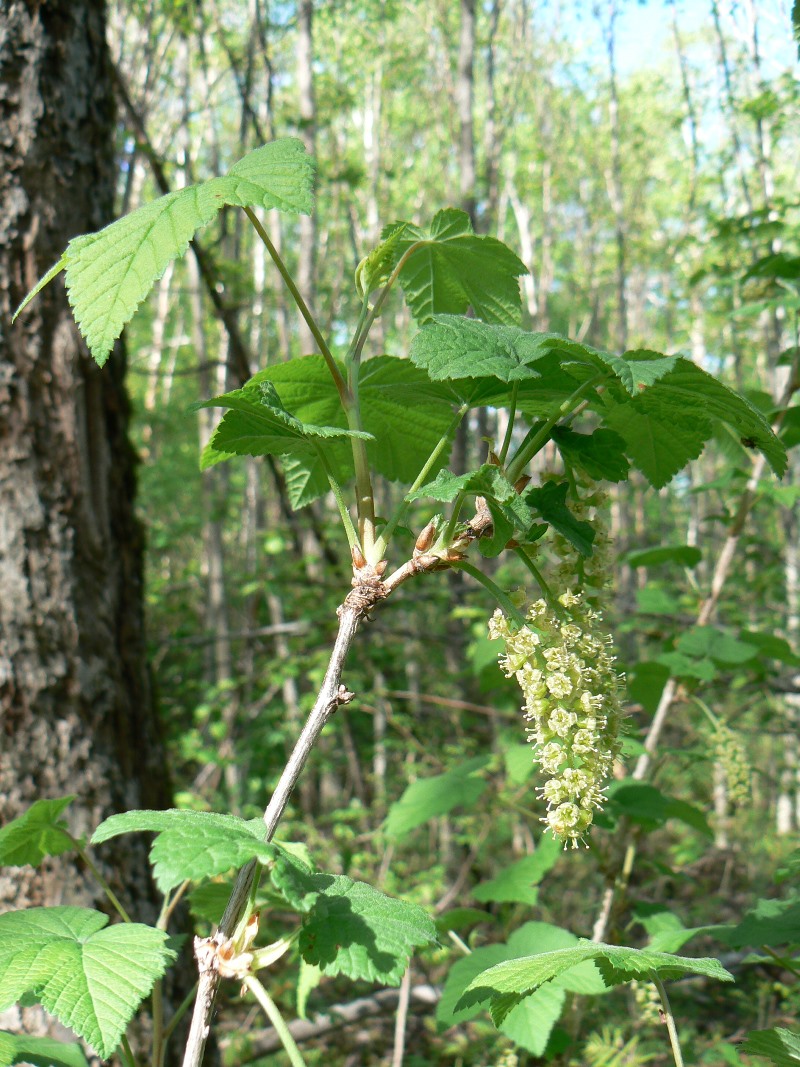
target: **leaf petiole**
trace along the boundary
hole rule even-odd
[[[360,332],[358,327],[351,346],[351,354],[353,362],[358,363],[367,337],[387,298],[401,271],[413,253],[430,242],[424,241],[418,241],[411,245],[401,257],[389,278],[382,288],[376,301],[365,320]]]
[[[244,984],[253,994],[277,1033],[293,1067],[306,1067],[305,1062],[293,1037],[275,1002],[273,1001],[260,981],[254,975],[249,975],[244,979]]]
[[[411,503],[408,497],[423,485],[445,449],[451,441],[454,433],[469,408],[468,404],[463,404],[458,410],[451,423],[434,448],[401,503],[376,542],[376,550],[382,557],[393,533],[405,516]]]
[[[320,446],[316,446],[318,454],[325,471],[332,492],[337,505],[350,548],[360,547],[359,537],[354,525],[340,486],[334,475],[323,450]]]
[[[559,617],[563,617],[563,611],[559,604],[558,604],[544,578],[526,550],[523,546],[517,546],[514,551],[534,578],[541,591],[544,598],[548,605]]]
[[[605,374],[600,374],[581,384],[560,406],[556,413],[539,428],[533,428],[526,436],[506,470],[507,479],[513,483],[520,477],[529,462],[538,452],[550,438],[551,432],[558,422],[571,413],[582,401],[586,393],[602,382],[605,378]]]
[[[83,848],[78,841],[73,838],[78,854],[85,864],[91,874],[123,921],[130,924],[132,920],[102,874]]]
[[[505,615],[513,621],[515,625],[522,629],[526,624],[525,618],[507,594],[490,578],[478,568],[465,560],[452,562],[452,566],[467,573],[487,589],[495,599]]]
[[[676,1067],[684,1067],[684,1062],[679,1042],[678,1035],[668,996],[664,984],[654,972],[651,977],[655,985],[660,997],[674,1060]]]
[[[345,381],[324,338],[285,264],[251,207],[243,207],[244,211],[277,267],[301,314],[317,344],[335,383],[343,408],[347,410],[350,399]]]
[[[516,415],[519,385],[518,380],[513,383],[511,398],[509,406],[507,427],[499,455],[501,466],[505,463],[511,443]]]
[[[120,1041],[122,1053],[122,1058],[127,1067],[137,1067],[136,1061],[126,1034],[122,1034]]]

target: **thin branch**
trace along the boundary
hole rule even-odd
[[[322,355],[335,384],[345,411],[349,411],[350,399],[346,384],[328,346],[319,329],[317,324],[295,282],[266,231],[251,208],[245,206],[244,211],[275,264]]]
[[[684,1062],[681,1051],[676,1025],[665,986],[659,977],[654,974],[652,978],[660,997],[674,1060],[676,1067],[684,1067]]]
[[[378,575],[370,568],[363,568],[355,586],[338,610],[339,628],[324,679],[311,713],[280,778],[264,815],[267,840],[271,840],[311,751],[326,724],[340,705],[349,702],[354,696],[340,683],[345,659],[354,639],[359,623],[387,593]],[[212,937],[195,943],[200,960],[200,976],[195,1007],[183,1062],[184,1067],[199,1067],[203,1056],[219,982],[219,963],[216,951],[233,933],[245,912],[259,872],[259,865],[253,860],[239,872],[233,891],[218,929]]]
[[[391,1067],[402,1067],[404,1056],[406,1031],[410,999],[411,981],[411,970],[410,965],[405,972],[401,983],[395,1023],[393,1055],[392,1056]]]
[[[269,1019],[279,1037],[293,1067],[305,1067],[305,1062],[287,1025],[276,1005],[259,980],[254,975],[249,975],[244,979],[244,984],[255,997]]]

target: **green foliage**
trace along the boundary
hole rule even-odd
[[[187,880],[198,880],[220,874],[241,866],[255,857],[267,863],[274,857],[276,847],[265,842],[265,828],[262,820],[256,819],[247,822],[231,815],[175,809],[167,811],[131,811],[109,817],[96,829],[91,842],[96,845],[124,833],[149,831],[157,834],[150,853],[155,879],[164,894]]]
[[[774,1027],[770,1029],[751,1031],[744,1043],[740,1047],[741,1051],[753,1056],[764,1057],[777,1067],[796,1067],[800,1062],[800,1035],[781,1027]]]
[[[625,439],[629,457],[655,487],[660,488],[690,460],[696,458],[713,433],[713,419],[720,420],[763,452],[775,473],[781,477],[786,469],[786,453],[764,417],[755,407],[689,360],[681,359],[656,383],[627,399],[618,398],[604,414],[606,422]]]
[[[72,239],[64,255],[27,297],[16,313],[64,268],[67,290],[77,323],[97,363],[102,366],[127,322],[171,261],[184,254],[196,231],[210,222],[224,206],[277,208],[284,211],[311,213],[314,164],[299,140],[285,137],[253,151],[233,166],[225,176],[173,192],[143,206],[96,233]]]
[[[51,800],[38,800],[22,815],[0,829],[0,865],[10,866],[39,865],[46,856],[57,856],[76,848],[76,842],[67,830],[66,824],[59,816],[75,798],[68,796]]]
[[[599,429],[590,434],[578,433],[566,427],[555,427],[552,436],[566,464],[584,471],[592,480],[615,482],[625,481],[629,475],[630,465],[624,453],[625,445],[623,439],[611,430]]]
[[[355,480],[353,529],[372,565],[395,550],[375,532],[416,529],[430,520],[441,569],[471,549],[494,559],[515,539],[529,564],[564,567],[562,538],[582,557],[573,579],[604,565],[605,534],[586,514],[587,480],[622,483],[634,467],[659,489],[712,442],[698,477],[632,509],[624,491],[613,496],[622,546],[631,567],[677,566],[641,590],[622,578],[619,601],[633,713],[623,759],[641,750],[642,711],[653,713],[669,674],[688,680],[760,747],[766,713],[758,706],[767,674],[800,664],[789,642],[770,633],[780,588],[756,538],[744,547],[769,616],[734,602],[719,606],[724,626],[691,626],[712,554],[683,543],[690,506],[695,532],[714,539],[733,514],[729,496],[747,477],[750,449],[759,448],[779,475],[800,435],[795,408],[784,414],[779,442],[768,425],[775,408],[747,364],[759,315],[793,308],[784,291],[798,281],[795,248],[774,226],[785,204],[720,222],[718,254],[727,274],[704,286],[709,225],[682,228],[669,176],[650,171],[637,95],[623,95],[624,166],[636,169],[637,187],[670,190],[664,219],[638,218],[643,252],[631,241],[627,251],[643,279],[671,275],[675,287],[651,343],[667,348],[699,327],[685,309],[701,305],[709,354],[702,367],[723,365],[732,351],[741,397],[690,360],[637,347],[621,355],[603,350],[614,316],[607,250],[583,247],[585,218],[552,240],[559,282],[537,297],[534,316],[555,332],[523,331],[519,279],[527,269],[504,243],[475,233],[465,212],[446,208],[426,227],[403,221],[390,226],[355,274],[363,312],[348,347],[341,236],[327,217],[316,301],[331,295],[325,321],[338,357],[312,355],[272,363],[247,383],[200,405],[228,407],[202,457],[203,470],[236,454],[280,456],[289,503],[298,509]],[[513,926],[534,903],[547,917],[575,915],[618,864],[610,834],[597,835],[591,852],[570,857],[575,875],[546,879],[561,854],[553,840],[540,841],[534,854],[507,864],[510,840],[518,856],[542,813],[528,747],[509,743],[512,702],[504,683],[475,653],[472,674],[453,672],[465,623],[482,631],[467,590],[420,582],[390,636],[378,614],[368,655],[348,665],[348,685],[364,693],[380,671],[390,691],[415,693],[391,702],[384,780],[357,783],[335,809],[327,797],[304,834],[332,868],[374,879],[378,863],[369,846],[385,811],[394,864],[380,876],[418,882],[418,900],[440,899],[466,853],[463,898],[500,905],[489,910],[455,909],[440,919],[439,929],[468,930],[471,945],[501,929],[506,942],[480,946],[451,969],[438,1013],[442,1026],[470,1024],[488,1002],[504,1035],[536,1056],[557,1055],[555,1026],[569,993],[597,994],[629,978],[692,973],[729,978],[716,962],[668,955],[702,932],[731,945],[786,945],[797,935],[796,901],[761,901],[740,925],[647,916],[648,949],[590,944],[547,922]],[[156,531],[154,598],[183,598],[158,607],[164,656],[174,656],[173,729],[186,764],[221,763],[218,741],[235,737],[246,754],[229,800],[250,814],[254,793],[278,771],[295,725],[325,669],[319,615],[330,607],[332,580],[306,538],[309,522],[327,551],[326,502],[286,524],[271,489],[262,525],[260,489],[247,476],[253,529],[238,542],[243,474],[234,467],[220,473],[215,515],[198,517],[188,537],[183,503],[199,486],[187,476],[190,428],[172,453],[178,411],[193,397],[181,383],[193,359],[179,346],[173,400],[163,411],[161,498],[149,500]],[[301,969],[295,993],[300,1014],[323,976],[397,983],[415,949],[435,944],[435,927],[425,912],[343,874],[325,874],[264,839],[264,823],[198,811],[132,812],[105,821],[94,843],[134,830],[157,834],[150,853],[158,884],[166,893],[190,879],[192,912],[206,921],[218,920],[229,890],[217,878],[255,858],[269,870],[256,902],[272,920],[297,911]],[[154,282],[200,228],[218,216],[220,258],[249,255],[248,240],[219,213],[223,205],[310,211],[313,164],[298,142],[287,138],[253,152],[223,176],[159,199],[98,234],[75,239],[31,296],[63,269],[80,328],[100,364]],[[666,764],[664,791],[642,783],[614,783],[603,825],[634,825],[647,862],[678,895],[689,892],[683,870],[714,835],[699,806],[669,795],[667,784],[694,802],[707,788],[708,751],[674,719],[677,789]],[[201,651],[175,648],[200,627],[192,595],[199,569],[194,544],[201,520],[235,521],[237,538],[222,536],[232,573],[242,574],[227,590],[244,633],[265,633],[279,588],[304,627],[289,662],[267,639],[255,657],[251,642],[237,662],[239,676],[205,682]],[[594,156],[596,173],[585,167],[586,144],[575,143],[571,115],[581,92],[550,88],[558,151],[529,115],[509,134],[515,155],[505,174],[510,190],[539,180],[542,150],[563,186],[576,182],[563,217],[588,211],[592,235],[614,230],[605,206],[608,159]],[[265,286],[262,318],[247,312],[241,273],[226,263],[217,289],[269,361],[292,354],[291,318]],[[0,860],[31,864],[73,845],[59,819],[62,801],[46,801],[0,832]],[[347,784],[379,743],[357,711],[347,728]],[[407,318],[383,316],[377,356],[364,343],[396,281],[420,330],[407,345]],[[346,184],[356,220],[363,169],[345,158],[324,170],[323,199]],[[508,553],[483,575],[500,597],[528,574]],[[770,86],[743,106],[778,135],[780,96]],[[465,466],[445,470],[461,407],[482,408],[465,422]],[[417,850],[408,835],[436,817],[441,849]],[[795,489],[763,484],[774,515],[797,504]],[[323,99],[348,100],[345,78],[326,68]],[[723,302],[736,272],[740,268],[731,305],[750,316],[747,342]],[[167,325],[180,335],[190,311],[180,285]],[[493,521],[473,547],[467,500]],[[500,751],[507,767],[503,784],[489,790],[484,770]],[[346,747],[334,743],[321,759],[336,783]],[[399,167],[380,195],[392,205],[404,174]],[[145,315],[133,320],[138,348],[151,344]],[[382,34],[407,15],[381,7]],[[558,470],[530,488],[520,476],[533,470]],[[491,1061],[479,1040],[463,1062]],[[449,710],[415,721],[426,701]],[[493,834],[483,842],[477,819],[491,818]],[[410,218],[408,195],[389,217]],[[265,574],[260,565],[259,537],[270,553]],[[669,138],[673,116],[659,124],[659,137]],[[756,254],[778,237],[781,253]],[[627,887],[635,914],[639,881]],[[789,366],[796,353],[787,347],[778,364]],[[648,1062],[634,1041],[620,1046]],[[675,283],[675,264],[694,280]],[[698,202],[715,195],[700,182]],[[687,586],[679,568],[697,568]],[[320,143],[336,131],[320,123]],[[371,485],[376,475],[402,486]],[[441,31],[454,30],[443,7]],[[284,697],[297,690],[290,716]]]
[[[8,1008],[28,992],[34,992],[44,1008],[87,1041],[103,1059],[113,1054],[137,1008],[176,955],[167,945],[167,934],[141,924],[123,923],[107,927],[108,916],[89,909],[70,907],[52,907],[10,912],[0,915],[0,938],[4,947],[0,960],[0,1012]]]
[[[524,496],[524,500],[537,511],[541,518],[566,539],[583,557],[591,556],[595,531],[590,523],[582,520],[576,519],[566,504],[568,486],[567,482],[558,483],[549,480],[539,488],[529,489]]]
[[[367,434],[367,455],[374,469],[388,479],[412,482],[452,422],[452,404],[432,386],[427,376],[405,360],[390,356],[380,356],[367,361],[359,376],[359,398],[362,430]],[[302,422],[317,422],[327,426],[345,428],[347,424],[338,393],[322,357],[308,356],[260,371],[246,388],[261,381],[272,382],[284,403]],[[327,474],[318,453],[301,455],[297,452],[287,470],[291,499],[295,507],[303,506],[328,490]],[[325,459],[342,485],[348,483],[354,475],[353,455],[347,444],[332,440],[325,443]],[[448,459],[446,450],[441,457],[442,464]]]
[[[441,313],[464,314],[470,306],[478,318],[487,322],[514,325],[520,321],[521,311],[518,277],[528,273],[528,269],[511,250],[495,238],[475,235],[467,213],[451,208],[437,212],[427,231],[409,222],[396,222],[384,230],[376,262],[382,263],[385,256],[395,269],[407,257],[399,272],[399,281],[410,309],[416,320],[422,325]],[[374,274],[381,275],[380,267]]]
[[[517,957],[518,953],[543,952],[575,945],[578,939],[565,930],[543,922],[528,922],[515,931],[505,944],[496,944],[479,948],[452,966],[437,1009],[437,1020],[441,1026],[452,1026],[474,1018],[483,1011],[484,1003],[490,995],[488,990],[475,995],[464,993],[472,988],[480,975]],[[541,1055],[560,1016],[568,992],[599,994],[606,992],[606,987],[593,963],[589,962],[574,969],[562,979],[557,979],[515,1006],[498,1025],[501,1032],[535,1055]]]
[[[443,774],[424,779],[420,779],[408,786],[399,800],[392,805],[385,823],[385,833],[392,838],[399,838],[439,815],[446,814],[460,807],[473,805],[486,789],[487,781],[479,775],[488,762],[488,757],[478,756],[464,763],[453,767]]]
[[[721,932],[717,935],[733,948],[764,945],[773,947],[800,942],[800,897],[794,896],[786,900],[761,899],[747,912],[741,922],[727,931]]]
[[[88,1067],[86,1056],[80,1045],[58,1041],[50,1038],[27,1035],[16,1035],[0,1030],[0,1067],[12,1067],[16,1064],[30,1064],[34,1067]]]
[[[337,438],[358,437],[365,440],[372,436],[363,432],[335,426],[321,426],[303,422],[285,409],[273,385],[259,376],[250,381],[242,388],[200,403],[196,407],[221,406],[231,408],[230,412],[224,416],[209,443],[211,451],[228,455],[232,454],[260,456],[269,455],[310,455],[320,458],[322,442]],[[204,465],[209,466],[211,457],[205,457]]]
[[[669,819],[676,819],[693,828],[709,838],[713,838],[713,833],[703,813],[697,808],[690,804],[665,795],[655,787],[644,783],[630,783],[620,782],[613,785],[610,791],[608,812],[618,816],[624,815],[634,823],[650,830],[663,825]]]
[[[496,379],[507,384],[523,381],[534,381],[542,376],[535,364],[549,353],[549,335],[533,334],[513,326],[491,325],[479,320],[464,318],[458,315],[436,315],[432,322],[419,332],[412,341],[409,354],[413,363],[426,369],[433,381],[460,379]]]
[[[610,986],[656,975],[662,979],[671,979],[687,974],[697,974],[723,981],[734,981],[733,977],[717,960],[709,958],[692,959],[650,950],[607,945],[580,940],[576,946],[547,951],[500,963],[485,970],[470,982],[456,1006],[462,1007],[491,997],[492,1020],[499,1026],[519,1003],[546,983],[563,975],[577,965],[590,960],[595,961],[605,983]]]
[[[626,555],[625,562],[632,567],[650,567],[659,566],[665,563],[673,562],[685,567],[694,567],[700,562],[702,555],[699,549],[693,546],[685,545],[677,545],[675,546],[663,546],[631,552]]]
[[[536,887],[555,864],[562,853],[561,844],[553,837],[548,835],[541,838],[533,855],[524,857],[501,870],[496,876],[476,886],[472,894],[475,899],[482,902],[517,902],[532,905],[536,904],[538,899],[538,891]]]
[[[399,984],[414,948],[437,943],[436,927],[428,914],[418,905],[392,898],[369,885],[344,876],[316,873],[291,854],[282,852],[271,871],[271,881],[292,907],[304,914],[299,943],[304,962],[320,969],[326,975],[342,974],[350,978],[393,984]]]

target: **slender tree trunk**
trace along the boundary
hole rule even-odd
[[[611,141],[611,168],[605,179],[615,223],[617,312],[617,326],[616,343],[621,351],[627,348],[628,324],[627,297],[627,243],[624,214],[624,190],[622,173],[621,124],[619,109],[616,57],[616,20],[618,15],[617,0],[610,0],[608,10],[608,21],[604,29],[609,75],[609,118]]]
[[[458,155],[460,200],[462,209],[468,213],[474,225],[476,212],[476,174],[473,114],[475,31],[475,0],[461,0],[460,5],[461,14],[457,79],[455,90],[459,133]]]
[[[300,0],[298,7],[296,57],[297,61],[297,85],[299,100],[300,135],[309,154],[316,155],[316,112],[313,77],[313,24],[314,0]],[[316,215],[300,215],[299,230],[299,257],[296,281],[299,289],[309,306],[314,309],[316,270]],[[299,318],[299,340],[301,352],[316,352],[316,345],[305,322]]]

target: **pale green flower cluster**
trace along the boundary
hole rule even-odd
[[[539,792],[549,806],[545,822],[553,834],[575,847],[584,837],[604,799],[603,789],[620,748],[618,737],[622,714],[620,702],[620,678],[615,670],[611,636],[597,633],[601,616],[587,606],[581,593],[566,592],[560,596],[558,612],[541,599],[529,609],[526,625],[514,631],[502,611],[496,611],[489,625],[489,637],[505,641],[505,651],[499,662],[508,677],[515,676],[523,692],[529,739],[535,746],[534,758],[549,777]]]
[[[719,722],[710,738],[715,761],[722,766],[726,780],[728,799],[733,806],[741,806],[751,798],[751,786],[752,766],[741,735],[724,723]]]

